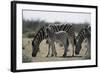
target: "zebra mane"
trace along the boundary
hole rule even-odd
[[[39,44],[40,44],[42,40],[46,38],[44,28],[46,27],[44,26],[40,28],[36,34],[32,42],[32,45],[35,45],[39,46]]]

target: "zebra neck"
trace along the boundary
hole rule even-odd
[[[44,28],[43,26],[38,32],[35,37],[34,39],[34,43],[38,48],[40,44],[45,38],[46,38]]]

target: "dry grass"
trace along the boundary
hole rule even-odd
[[[76,60],[82,60],[89,59],[88,55],[85,55],[85,54],[87,50],[86,45],[88,43],[84,42],[82,45],[82,48],[79,55],[74,55],[76,56],[72,57],[72,47],[73,46],[69,45],[68,50],[69,50],[67,54],[69,56],[64,58],[65,57],[62,57],[64,51],[64,47],[59,46],[59,44],[56,44],[57,57],[47,57],[49,58],[46,57],[48,50],[48,44],[46,44],[46,40],[43,40],[40,45],[39,48],[40,46],[40,53],[39,51],[36,57],[32,57],[31,53],[32,55],[32,47],[31,42],[32,44],[32,39],[28,38],[23,38],[23,42],[22,41],[23,45],[22,45],[24,49],[22,51],[22,57],[23,55],[22,59],[24,60],[22,60],[24,63],[29,62],[40,62],[55,61],[61,61]]]

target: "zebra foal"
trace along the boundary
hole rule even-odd
[[[46,34],[47,32],[48,38],[47,39],[49,44],[47,57],[48,57],[50,53],[50,48],[52,51],[51,56],[57,56],[57,52],[56,51],[54,42],[59,43],[59,42],[63,44],[64,46],[64,52],[63,56],[65,57],[67,53],[67,49],[69,44],[68,41],[68,33],[67,35],[66,31],[62,31],[54,32],[55,31],[51,28],[53,27],[48,26],[46,29]]]

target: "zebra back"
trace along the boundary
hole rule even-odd
[[[55,32],[62,31],[66,31],[70,37],[74,38],[75,36],[74,29],[72,25],[73,24],[67,24],[69,23],[65,24],[61,24],[63,25],[58,24],[50,25],[50,26],[53,30]]]

